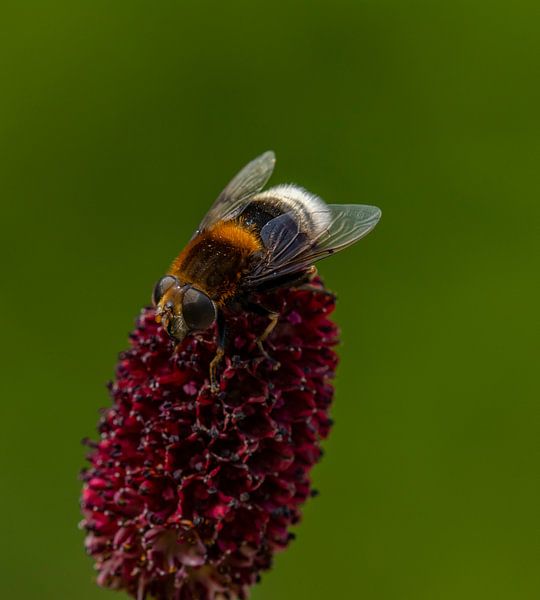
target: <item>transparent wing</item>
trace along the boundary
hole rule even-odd
[[[281,215],[268,222],[261,231],[261,238],[266,249],[260,261],[246,280],[247,286],[256,286],[260,284],[285,275],[300,272],[310,267],[313,263],[350,246],[368,234],[377,224],[381,216],[381,211],[377,207],[365,205],[327,205],[325,209],[318,211],[314,216],[319,216],[319,221],[325,223],[316,233],[310,233],[292,212]]]
[[[232,218],[238,214],[249,198],[254,194],[261,191],[273,172],[275,161],[275,155],[271,150],[263,154],[246,165],[231,181],[218,197],[208,212],[203,219],[199,226],[198,233],[220,220],[227,220]]]

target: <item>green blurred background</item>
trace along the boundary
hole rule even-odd
[[[343,340],[334,414],[336,425],[314,477],[322,496],[308,503],[297,539],[253,592],[253,600],[307,600],[353,598],[376,600],[535,599],[539,597],[538,372],[538,272],[540,120],[540,9],[538,2],[358,0],[257,2],[29,1],[3,1],[0,16],[0,136],[2,397],[1,402],[1,598],[93,600],[115,596],[94,586],[91,561],[84,555],[78,523],[79,470],[83,464],[82,436],[94,436],[99,407],[109,404],[105,386],[140,307],[147,302],[152,287],[222,187],[244,163],[269,148],[279,157],[273,182],[296,181],[332,202],[361,202],[381,205],[384,217],[376,231],[356,247],[320,265],[328,285],[339,293],[338,319]]]

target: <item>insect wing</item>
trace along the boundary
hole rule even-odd
[[[329,205],[321,211],[317,211],[321,221],[327,222],[316,234],[310,234],[303,230],[302,226],[293,213],[286,213],[268,222],[261,231],[261,238],[267,252],[246,280],[249,286],[255,286],[284,275],[303,271],[319,260],[346,248],[362,238],[372,230],[380,219],[381,211],[377,207],[365,205]]]
[[[230,182],[218,197],[200,224],[197,234],[220,220],[228,220],[235,217],[241,210],[252,195],[262,190],[273,172],[276,157],[272,151],[268,151],[246,165]]]

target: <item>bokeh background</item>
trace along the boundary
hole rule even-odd
[[[104,387],[140,307],[147,302],[152,287],[222,187],[243,164],[266,149],[276,150],[278,162],[273,182],[296,181],[332,202],[361,202],[381,205],[384,217],[377,230],[356,247],[321,264],[321,273],[340,298],[336,316],[343,333],[334,417],[336,425],[314,477],[321,496],[307,504],[297,539],[253,592],[253,600],[306,600],[353,598],[376,600],[535,599],[539,597],[538,309],[540,8],[537,1],[280,0],[270,3],[236,0],[230,2],[13,0],[2,3],[0,21],[1,366],[1,511],[0,575],[2,599],[95,600],[115,596],[94,586],[91,561],[83,553],[78,511],[78,472],[84,463],[83,436],[94,436],[99,407],[110,403]]]

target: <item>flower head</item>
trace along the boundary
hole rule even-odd
[[[151,597],[160,600],[223,600],[244,599],[261,572],[269,568],[274,553],[286,547],[292,536],[288,529],[300,520],[300,507],[311,493],[309,473],[321,455],[320,440],[326,437],[332,424],[328,414],[333,394],[331,380],[338,360],[332,348],[337,342],[337,329],[328,317],[334,307],[334,298],[316,281],[316,290],[284,290],[264,297],[264,303],[280,313],[279,323],[264,345],[278,366],[260,353],[256,341],[267,325],[267,319],[246,312],[227,316],[233,339],[221,367],[220,393],[211,393],[207,373],[216,348],[215,331],[187,337],[177,351],[160,325],[156,324],[154,309],[143,309],[131,338],[131,348],[120,356],[116,377],[110,388],[114,404],[103,412],[99,427],[99,442],[88,442],[90,467],[83,472],[82,508],[87,550],[95,561],[100,586],[125,590],[138,600]]]

